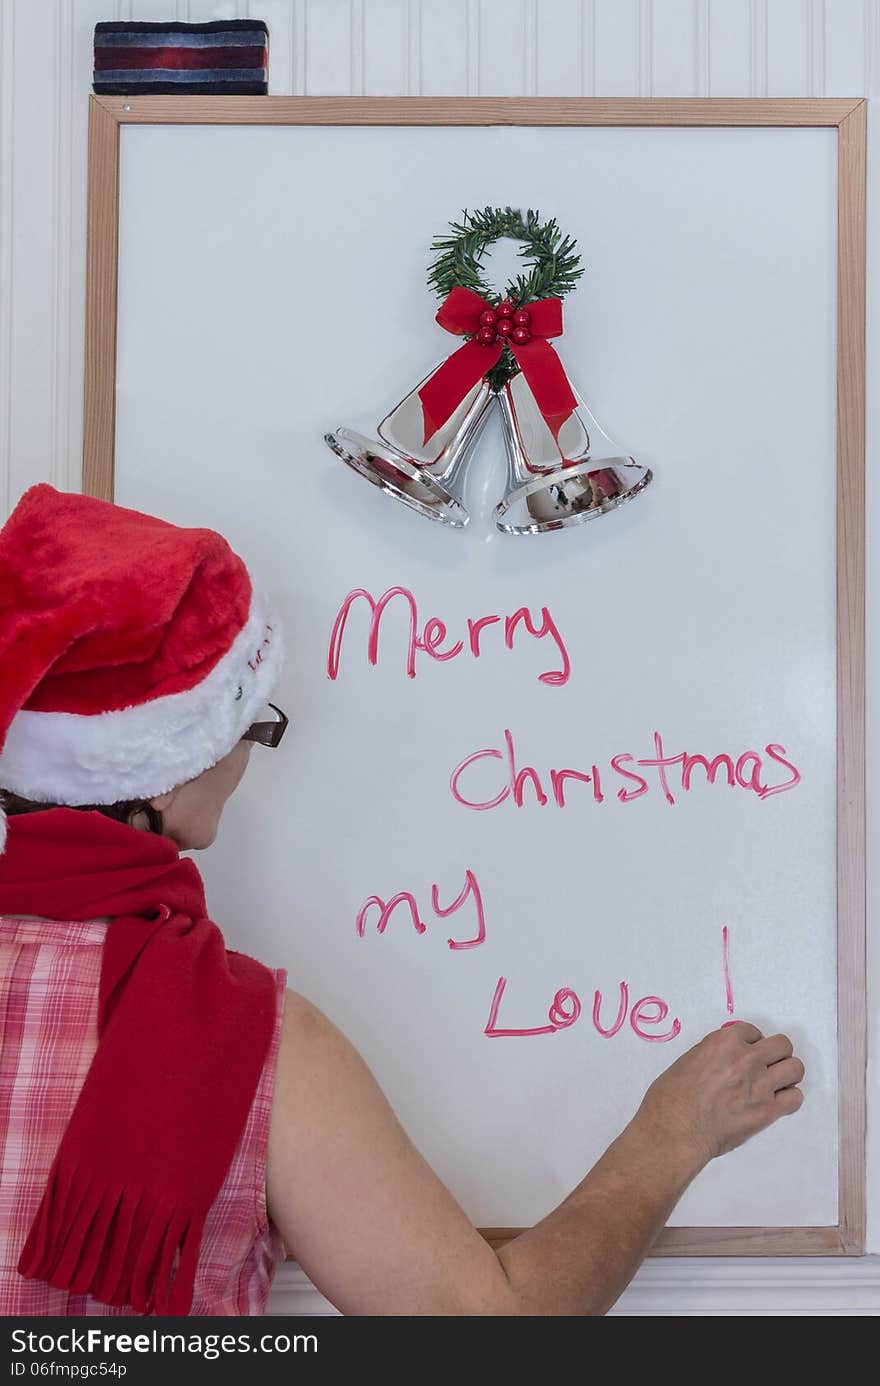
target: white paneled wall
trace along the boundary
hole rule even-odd
[[[274,93],[321,94],[688,96],[880,95],[880,0],[0,0],[0,520],[29,484],[44,478],[65,489],[78,489],[81,463],[87,132],[93,25],[102,19],[201,20],[235,17],[265,18],[270,28],[270,90]],[[877,1266],[863,1261],[858,1270],[787,1262],[779,1269],[718,1263],[711,1268],[648,1266],[620,1307],[627,1313],[876,1314],[880,1305]],[[280,1275],[273,1311],[314,1312],[317,1297],[294,1266]],[[880,1250],[880,1231],[872,1232],[871,1250]]]

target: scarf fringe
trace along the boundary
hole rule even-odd
[[[57,1160],[18,1262],[18,1271],[23,1277],[42,1280],[55,1288],[89,1296],[115,1307],[132,1307],[138,1314],[187,1314],[191,1304],[205,1212],[196,1217],[180,1211],[165,1197],[142,1188],[103,1182]]]

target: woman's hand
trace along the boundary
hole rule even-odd
[[[640,1112],[666,1140],[677,1140],[693,1150],[698,1165],[730,1151],[783,1116],[795,1113],[803,1103],[803,1094],[798,1086],[805,1074],[803,1061],[793,1055],[791,1039],[780,1033],[766,1039],[754,1025],[738,1021],[710,1033],[680,1057],[654,1081],[646,1093]]]

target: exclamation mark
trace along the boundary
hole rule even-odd
[[[730,971],[729,944],[729,928],[725,925],[722,929],[722,953],[727,1013],[732,1016],[734,1011],[734,1002]],[[725,1028],[738,1022],[734,1020],[729,1020],[720,1028]]]

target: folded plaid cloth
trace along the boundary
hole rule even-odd
[[[93,90],[98,94],[267,94],[268,28],[264,22],[248,20],[221,20],[202,23],[162,22],[100,22],[95,25]]]

